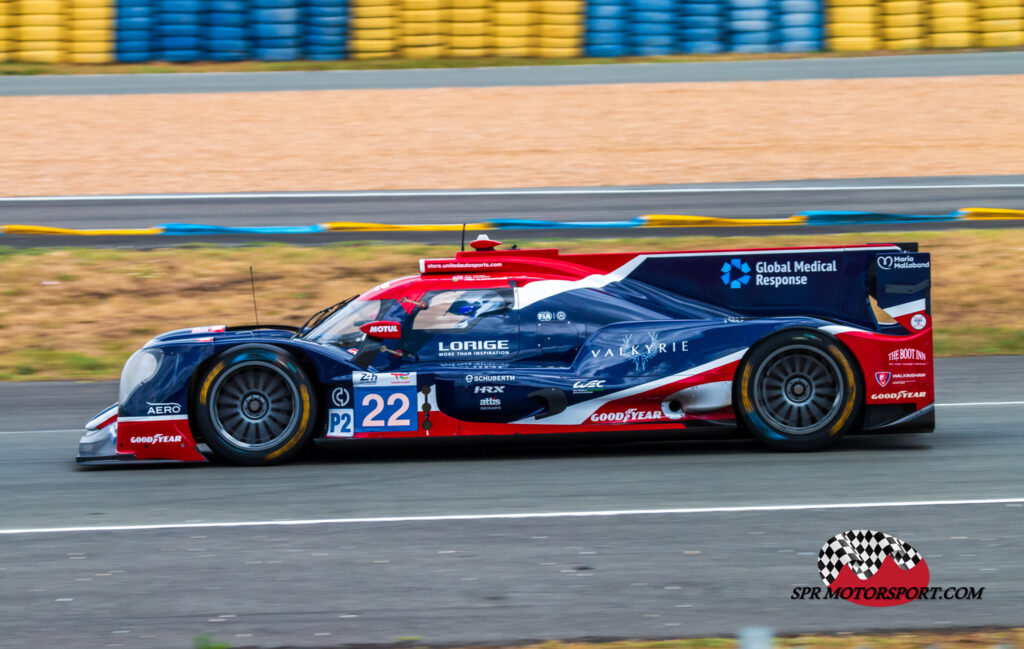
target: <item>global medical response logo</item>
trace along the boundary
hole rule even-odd
[[[818,570],[828,590],[838,597],[859,605],[877,607],[901,605],[919,598],[921,593],[927,589],[930,578],[928,567],[922,555],[909,544],[884,532],[869,530],[848,530],[832,537],[822,546],[818,556]]]
[[[721,268],[721,279],[723,283],[733,289],[738,289],[749,283],[751,267],[739,258],[735,258],[723,264]]]

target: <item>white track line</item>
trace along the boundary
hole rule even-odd
[[[1001,401],[999,402],[974,402],[952,403],[946,403],[934,404],[938,407],[967,407],[990,406],[1009,406],[1024,405],[1024,401]],[[83,432],[85,429],[53,429],[51,430],[30,430],[8,431],[0,431],[0,435],[5,435],[63,433]]]
[[[445,197],[576,195],[732,193],[763,192],[805,192],[860,191],[962,189],[1024,189],[1024,183],[976,183],[972,184],[896,185],[802,186],[698,187],[645,187],[632,188],[610,187],[578,188],[523,188],[464,190],[430,190],[293,192],[232,193],[182,194],[146,194],[57,196],[0,197],[0,203],[21,202],[108,201],[158,200],[165,201],[190,200],[218,200],[332,198]]]
[[[611,517],[648,515],[667,515],[832,510],[878,508],[926,507],[930,506],[1008,504],[1024,503],[1024,497],[1015,498],[885,502],[735,506],[715,507],[609,510],[587,511],[541,512],[420,516],[406,516],[288,520],[176,523],[131,525],[88,526],[41,528],[0,529],[0,535],[48,534],[65,533],[136,531],[178,529],[231,528],[274,526],[312,526],[385,523],[499,520]]]

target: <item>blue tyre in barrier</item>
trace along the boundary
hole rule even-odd
[[[779,15],[777,21],[781,27],[816,27],[821,25],[821,15],[814,13],[789,13]]]
[[[178,51],[197,50],[201,48],[203,44],[203,40],[197,36],[169,36],[159,38],[157,42],[160,49],[165,50]]]
[[[718,40],[713,41],[706,41],[684,42],[681,45],[681,49],[684,53],[701,54],[714,54],[724,51],[724,47]]]
[[[288,9],[253,9],[250,13],[251,20],[255,23],[294,23],[300,21],[300,10],[293,8]]]
[[[206,10],[206,8],[204,0],[157,0],[156,5],[161,13],[177,13],[181,14],[198,13]]]
[[[206,9],[210,12],[235,13],[242,13],[248,11],[248,4],[243,0],[209,0]]]
[[[202,59],[203,53],[197,49],[191,50],[163,50],[157,54],[156,58],[170,62],[194,62]]]
[[[248,51],[222,50],[214,50],[212,49],[207,52],[206,58],[212,61],[223,62],[242,61],[249,58]]]
[[[754,9],[770,7],[774,6],[774,0],[727,0],[727,6],[731,9]]]
[[[733,22],[742,21],[771,21],[773,14],[772,9],[762,8],[756,9],[735,9],[729,12],[729,20]]]
[[[201,25],[193,23],[194,24],[168,24],[162,25],[159,29],[160,36],[173,37],[181,36],[184,37],[199,37],[202,29]]]
[[[282,48],[272,48],[258,47],[253,50],[257,59],[264,61],[289,61],[301,59],[301,51],[298,47]]]
[[[307,23],[305,30],[305,36],[324,35],[328,35],[332,36],[347,33],[345,21],[337,24],[330,24],[326,25],[317,23]]]
[[[292,8],[300,6],[301,3],[296,0],[251,0],[251,8],[270,9]]]
[[[718,29],[700,28],[691,28],[682,30],[681,34],[683,42],[691,42],[712,41],[716,42],[720,40],[722,32]]]
[[[751,33],[770,32],[773,26],[771,21],[765,20],[751,20],[747,21],[730,21],[728,26],[732,32],[747,33]]]
[[[592,32],[587,34],[586,39],[587,46],[607,46],[624,47],[626,43],[626,34],[619,32]]]
[[[641,12],[674,12],[676,8],[676,4],[674,0],[632,0],[631,6],[634,11]]]
[[[330,17],[344,17],[348,15],[347,9],[343,7],[323,6],[309,6],[306,10],[307,16],[312,19],[316,19]]]
[[[148,40],[140,40],[136,41],[126,41],[118,42],[116,48],[119,54],[122,53],[137,53],[144,52],[148,54],[153,48],[152,43]]]
[[[274,50],[283,49],[292,49],[301,47],[301,39],[297,38],[274,38],[270,39],[257,39],[253,46],[260,49],[270,49]]]
[[[676,31],[675,25],[669,21],[658,23],[652,22],[638,23],[634,23],[631,31],[633,35],[646,36],[674,35]]]
[[[599,5],[595,6],[591,6],[588,11],[588,17],[590,20],[601,19],[623,20],[627,14],[627,8],[623,5]]]
[[[775,51],[774,45],[766,44],[735,44],[731,47],[731,51],[739,53],[767,53]]]
[[[743,45],[766,45],[770,44],[774,41],[773,34],[767,31],[752,31],[748,32],[736,32],[732,33],[730,39],[734,51],[741,51],[736,49],[736,46]],[[750,50],[742,50],[750,52]]]
[[[684,17],[699,16],[719,16],[723,14],[722,5],[715,3],[705,3],[688,3],[683,6],[683,13]]]
[[[666,45],[647,45],[643,44],[639,45],[634,45],[633,50],[633,54],[637,56],[663,56],[672,54],[674,50],[674,43]]]
[[[246,13],[239,13],[218,12],[207,15],[207,22],[210,26],[225,27],[245,27],[248,23]]]
[[[340,51],[336,52],[323,53],[311,52],[307,53],[306,59],[314,61],[330,61],[344,59],[346,58],[344,51]]]
[[[780,0],[778,4],[778,11],[785,13],[821,13],[822,7],[818,0]]]
[[[206,37],[212,41],[244,40],[247,35],[247,31],[245,27],[241,27],[231,26],[229,27],[212,25],[206,29]]]
[[[152,36],[151,30],[116,30],[116,40],[118,43],[141,42],[148,43]]]
[[[671,24],[674,20],[674,14],[667,12],[634,11],[632,14],[631,19],[634,24],[639,23],[662,23],[667,22]]]
[[[116,16],[118,20],[130,18],[150,18],[153,12],[151,10],[149,6],[131,6],[123,7],[119,6],[116,12]]]
[[[672,35],[636,35],[629,40],[638,54],[641,48],[648,50],[666,47],[671,48],[675,42],[675,37]]]
[[[312,47],[341,47],[345,45],[346,41],[346,36],[340,32],[336,34],[307,34],[305,40],[307,50],[312,51]]]
[[[159,16],[158,20],[161,25],[178,24],[201,24],[203,15],[194,13],[164,13]]]
[[[781,29],[777,31],[779,41],[816,41],[821,39],[823,34],[821,29],[816,27],[792,27]]]
[[[117,10],[120,11],[127,7],[143,7],[150,8],[153,3],[149,0],[118,0],[117,5]]]
[[[813,52],[823,50],[821,41],[786,41],[779,44],[778,49],[783,52]]]
[[[336,54],[343,53],[345,49],[343,45],[322,45],[307,44],[306,52],[310,54]]]
[[[141,49],[133,51],[127,51],[119,48],[116,53],[116,57],[117,61],[127,63],[145,62],[154,59],[153,55],[148,47],[145,49]]]
[[[135,18],[118,18],[115,23],[116,30],[132,31],[133,30],[149,30],[154,24],[154,20],[149,17],[139,17]]]
[[[298,38],[301,34],[301,26],[297,23],[256,23],[251,25],[250,32],[253,36],[260,39],[281,38]]]
[[[588,56],[602,58],[616,58],[626,56],[630,53],[628,49],[625,45],[587,45],[586,50]]]
[[[710,16],[697,15],[693,16],[684,16],[681,23],[683,29],[690,29],[694,28],[703,29],[719,29],[724,23],[723,17],[717,16]]]
[[[625,31],[627,24],[626,20],[606,18],[591,18],[586,21],[586,30],[588,33],[593,32],[618,32]]]

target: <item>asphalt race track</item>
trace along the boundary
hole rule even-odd
[[[806,210],[847,210],[909,214],[946,214],[963,207],[1024,208],[1024,175],[790,181],[677,185],[661,186],[381,192],[335,192],[198,195],[0,198],[0,223],[75,228],[141,228],[166,223],[193,223],[227,226],[264,226],[305,225],[335,221],[430,224],[476,222],[503,217],[555,221],[620,221],[647,214],[691,214],[732,218],[781,218]],[[306,235],[125,236],[99,237],[8,235],[0,237],[0,246],[163,246],[206,241],[233,244],[272,240],[306,244],[359,240],[394,240],[452,244],[459,234],[451,232],[334,232]],[[516,238],[624,237],[711,234],[825,233],[858,230],[865,226],[797,227],[789,228],[637,228],[517,230],[501,236]],[[1020,221],[871,225],[872,231],[969,227],[1005,227]]]
[[[332,447],[295,464],[261,470],[212,465],[79,470],[73,462],[80,424],[115,398],[116,384],[36,383],[0,384],[0,581],[0,646],[185,647],[201,632],[240,646],[327,646],[412,639],[412,645],[591,637],[667,637],[733,633],[743,625],[768,625],[778,632],[998,626],[1024,623],[1020,565],[1024,496],[1019,464],[1024,448],[1024,396],[1019,388],[1024,357],[938,359],[938,429],[933,435],[846,438],[832,451],[808,454],[773,454],[748,441],[523,446],[464,440],[459,444]],[[905,539],[925,555],[935,586],[984,586],[983,601],[922,601],[890,609],[870,609],[843,602],[789,600],[794,586],[820,585],[815,563],[818,548],[833,534],[851,528],[880,529]]]
[[[670,63],[587,64],[583,65],[387,70],[351,70],[286,72],[98,75],[40,75],[3,78],[0,82],[0,96],[126,94],[377,89],[448,87],[541,86],[592,84],[778,80],[1019,74],[1024,65],[1024,52],[1007,52],[856,57],[827,57],[796,59]]]

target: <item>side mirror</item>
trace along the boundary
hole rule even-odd
[[[376,321],[363,324],[359,329],[369,337],[380,339],[397,339],[401,338],[401,323],[392,321]]]

